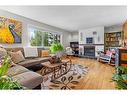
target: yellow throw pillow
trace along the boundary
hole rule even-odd
[[[50,55],[50,51],[48,50],[42,50],[41,53],[41,57],[49,57]]]

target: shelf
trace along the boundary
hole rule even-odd
[[[119,42],[119,40],[105,40],[108,42]]]
[[[105,48],[112,47],[119,47],[119,39],[121,39],[121,32],[114,32],[110,33],[105,33]]]

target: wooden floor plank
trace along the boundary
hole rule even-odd
[[[114,67],[104,63],[101,63],[94,59],[82,58],[74,57],[76,58],[72,58],[72,63],[75,64],[80,64],[84,66],[88,66],[89,67],[89,71],[87,75],[82,79],[84,80],[81,80],[79,84],[76,88],[77,89],[115,89],[115,85],[114,82],[111,82],[112,74],[113,74],[115,70],[114,70],[115,68]]]

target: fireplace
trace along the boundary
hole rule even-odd
[[[84,56],[92,58],[95,58],[95,46],[84,46]]]

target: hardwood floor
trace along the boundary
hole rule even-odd
[[[76,86],[76,89],[102,89],[106,90],[104,89],[110,89],[108,90],[112,89],[115,89],[115,84],[116,83],[112,82],[111,77],[112,79],[112,74],[113,74],[115,70],[114,70],[115,68],[114,67],[107,64],[101,63],[94,59],[80,58],[75,58],[77,57],[73,58],[72,59],[72,63],[75,64],[80,64],[86,66],[90,67],[89,68],[89,71],[87,75],[81,80],[78,86]]]

